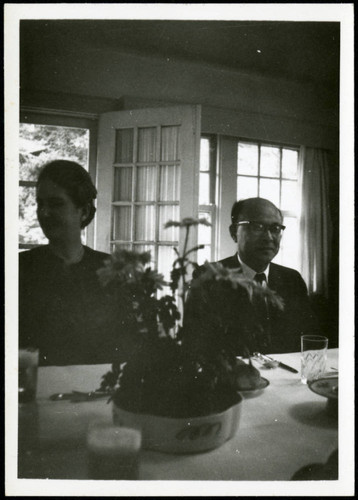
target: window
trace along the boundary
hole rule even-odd
[[[211,228],[199,227],[199,234],[198,243],[206,245],[204,249],[198,252],[198,261],[201,265],[206,260],[216,261],[232,255],[236,248],[229,233],[230,217],[232,205],[236,200],[260,196],[268,199],[278,206],[282,212],[286,229],[282,238],[280,250],[274,261],[281,264],[300,270],[298,255],[300,204],[301,196],[298,185],[298,170],[299,148],[274,144],[269,144],[258,141],[243,140],[228,136],[202,134],[201,139],[200,175],[199,194],[199,216],[208,218],[212,224]]]
[[[20,248],[28,248],[47,243],[47,239],[43,234],[37,220],[36,209],[36,181],[41,167],[46,163],[54,159],[69,159],[79,163],[88,170],[89,131],[85,129],[78,129],[65,127],[20,123],[20,147],[19,204],[19,242]]]
[[[226,257],[235,250],[228,230],[232,205],[235,200],[253,196],[267,197],[283,211],[286,228],[279,253],[275,261],[298,269],[298,250],[299,202],[297,174],[299,148],[215,135],[200,134],[200,107],[184,106],[179,107],[105,113],[100,116],[97,153],[97,115],[71,116],[64,114],[49,116],[44,113],[22,112],[20,129],[20,248],[25,249],[46,242],[37,222],[35,192],[35,183],[39,167],[53,157],[73,159],[88,168],[93,180],[97,180],[98,197],[96,219],[86,230],[86,244],[109,253],[116,245],[140,251],[151,250],[153,260],[166,279],[174,256],[173,247],[183,245],[178,228],[163,229],[169,219],[178,220],[198,214],[211,222],[211,227],[201,225],[191,235],[190,247],[201,243],[205,247],[197,253],[197,262],[213,261]]]
[[[201,136],[200,151],[199,195],[199,218],[206,218],[211,224],[211,226],[198,225],[198,243],[204,245],[204,248],[198,252],[198,263],[201,264],[207,260],[213,262],[216,258],[216,247],[215,243],[216,225],[216,204],[215,200],[216,178],[216,136]]]
[[[161,127],[125,128],[116,130],[115,162],[113,166],[113,188],[111,242],[112,248],[117,246],[134,250],[139,252],[150,251],[153,259],[169,280],[170,264],[174,258],[173,247],[178,245],[179,233],[178,227],[164,228],[164,224],[169,220],[179,220],[179,207],[180,163],[178,155],[178,148],[179,126],[165,126]]]
[[[95,145],[90,143],[90,139],[96,138],[96,134],[91,133],[97,129],[94,119],[83,118],[75,116],[65,116],[61,114],[42,112],[38,110],[28,112],[24,110],[21,114],[21,121],[19,129],[19,250],[29,249],[36,246],[46,244],[47,240],[43,234],[37,219],[36,191],[35,187],[39,171],[44,164],[55,159],[67,159],[78,162],[89,171],[94,182],[96,178],[94,166],[95,152]],[[83,241],[88,244],[93,244],[93,228],[90,226],[83,231]]]
[[[282,212],[286,229],[282,238],[280,253],[275,257],[276,262],[298,269],[298,238],[299,232],[300,198],[298,190],[298,165],[299,149],[248,141],[239,140],[237,155],[237,200],[246,198],[259,196],[271,200]]]
[[[184,232],[177,227],[164,228],[165,223],[171,220],[178,221],[198,213],[198,198],[199,184],[198,173],[200,113],[199,107],[193,106],[173,107],[104,113],[100,118],[99,127],[98,158],[98,213],[96,237],[98,249],[108,252],[116,247],[134,250],[139,252],[150,251],[153,264],[168,282],[172,263],[176,256],[174,247],[184,248]],[[192,231],[188,242],[189,248],[197,244],[197,235]]]

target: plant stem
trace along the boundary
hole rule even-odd
[[[186,232],[184,246],[183,253],[183,257],[186,254],[188,241],[189,236],[190,226],[186,226]]]
[[[186,284],[185,276],[186,274],[186,267],[184,263],[185,261],[185,256],[187,249],[188,241],[189,237],[190,225],[186,226],[186,231],[184,245],[182,257],[180,261],[181,265],[182,285],[182,293],[180,294],[182,303],[182,323],[183,325],[184,315],[185,298]]]

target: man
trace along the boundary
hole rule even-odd
[[[233,240],[237,243],[237,253],[233,256],[219,261],[223,266],[229,268],[241,268],[242,272],[245,277],[259,281],[263,286],[267,286],[281,296],[285,304],[283,312],[272,308],[267,304],[262,304],[261,310],[263,330],[259,340],[250,350],[256,350],[266,353],[273,353],[294,352],[300,350],[300,335],[305,334],[312,334],[319,333],[316,320],[310,308],[306,285],[300,274],[294,270],[271,262],[278,253],[283,232],[285,228],[280,210],[271,202],[262,198],[251,198],[234,203],[231,214],[231,224],[229,229]]]

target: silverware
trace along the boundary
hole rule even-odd
[[[90,400],[102,398],[107,396],[108,397],[110,393],[103,391],[95,391],[85,392],[77,391],[73,391],[70,393],[58,393],[51,395],[49,399],[53,401],[70,400],[71,402],[75,402],[90,401]]]
[[[50,400],[55,401],[71,399],[72,395],[72,393],[55,393],[49,397]]]
[[[298,373],[298,370],[287,365],[281,362],[270,357],[270,356],[255,352],[254,355],[256,357],[268,367],[273,368],[278,366],[279,367],[289,371],[293,373]]]
[[[255,352],[252,357],[253,357],[254,360],[262,364],[265,368],[270,368],[268,369],[275,368],[278,366],[278,362],[273,361],[266,358],[260,353]]]

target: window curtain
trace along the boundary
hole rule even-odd
[[[299,255],[302,275],[307,285],[309,294],[316,293],[328,298],[328,279],[331,251],[332,229],[328,193],[328,179],[329,169],[327,152],[319,149],[304,147],[301,150],[299,165],[299,180],[301,191],[300,248]]]

